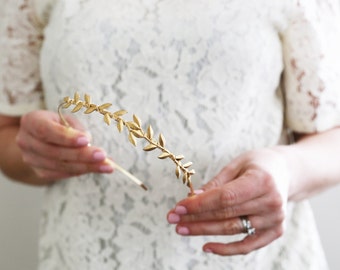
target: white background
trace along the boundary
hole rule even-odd
[[[0,176],[0,270],[35,270],[37,265],[37,248],[39,212],[42,201],[43,193],[41,188],[32,187],[12,182]],[[340,256],[337,245],[340,240],[340,213],[339,209],[340,201],[340,185],[313,198],[312,203],[319,228],[321,237],[329,263],[331,270],[335,270],[339,269],[340,261]]]

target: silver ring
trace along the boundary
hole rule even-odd
[[[256,231],[256,229],[252,227],[250,220],[245,216],[241,216],[240,218],[243,226],[243,230],[242,232],[247,234],[248,235],[254,235]]]

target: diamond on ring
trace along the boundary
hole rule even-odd
[[[246,233],[249,235],[254,235],[256,230],[256,229],[252,227],[250,220],[245,216],[244,216],[240,217],[240,218],[242,222],[243,227],[243,231],[241,232]]]

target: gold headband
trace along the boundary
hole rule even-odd
[[[189,170],[193,162],[187,162],[182,165],[183,155],[175,155],[165,147],[166,142],[163,135],[159,133],[158,140],[154,139],[154,132],[150,124],[145,132],[143,129],[140,120],[135,114],[132,121],[126,121],[121,117],[127,113],[127,111],[121,110],[112,113],[106,109],[113,105],[110,103],[106,103],[99,106],[95,104],[91,103],[91,99],[89,95],[85,94],[84,97],[84,101],[81,100],[79,94],[75,92],[73,100],[68,96],[64,98],[62,103],[59,105],[58,110],[59,115],[62,122],[65,126],[70,127],[69,123],[67,122],[62,113],[62,109],[68,108],[72,105],[75,105],[71,112],[74,113],[79,111],[83,108],[85,109],[84,113],[89,114],[95,111],[103,115],[104,117],[104,121],[107,125],[111,124],[112,120],[116,121],[116,126],[119,132],[122,132],[125,126],[128,132],[128,138],[131,144],[135,146],[137,145],[136,139],[144,139],[148,144],[142,149],[145,151],[152,151],[158,148],[162,153],[157,157],[160,159],[170,159],[174,162],[176,167],[175,174],[178,180],[182,176],[183,184],[187,185],[190,189],[189,195],[193,195],[194,192],[191,180],[191,176],[195,174],[194,169]],[[133,181],[144,189],[147,190],[146,186],[141,181],[117,164],[112,162],[114,167],[123,173]]]

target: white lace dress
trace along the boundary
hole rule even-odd
[[[340,19],[337,0],[186,0],[118,0],[114,1],[94,0],[12,0],[5,3],[1,24],[0,59],[0,112],[9,115],[18,115],[43,107],[55,111],[62,98],[77,91],[81,94],[88,93],[96,104],[113,103],[112,110],[125,109],[129,111],[128,118],[135,114],[140,117],[144,125],[151,124],[157,134],[162,131],[166,139],[168,148],[194,162],[195,175],[192,180],[196,188],[210,179],[230,160],[246,150],[278,144],[287,128],[300,132],[322,131],[340,124],[340,49],[339,35]],[[63,181],[47,188],[41,217],[40,270],[132,269],[141,270],[195,270],[228,269],[240,270],[305,269],[323,270],[327,267],[308,201],[289,205],[285,235],[270,245],[246,256],[222,257],[201,252],[202,244],[212,239],[226,242],[233,239],[225,236],[211,237],[182,237],[166,222],[166,214],[189,190],[175,178],[175,167],[170,161],[157,159],[156,153],[142,151],[143,144],[134,147],[129,143],[125,133],[119,134],[114,126],[108,127],[100,116],[76,114],[93,134],[93,143],[103,147],[115,161],[143,180],[150,190],[145,192],[118,172],[108,175],[92,174]]]

